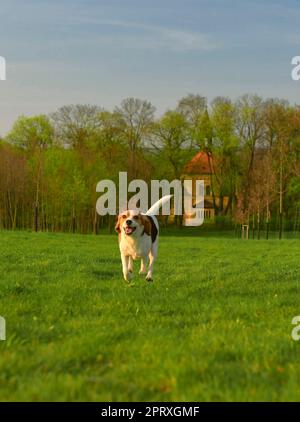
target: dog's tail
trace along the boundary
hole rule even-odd
[[[151,206],[149,210],[144,214],[146,215],[156,215],[159,213],[159,209],[172,198],[173,195],[166,195],[164,196]]]

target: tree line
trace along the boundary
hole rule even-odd
[[[48,115],[40,115],[29,117],[21,116],[16,120],[8,134],[0,140],[0,229],[29,229],[51,231],[91,232],[98,233],[101,228],[114,226],[110,216],[97,216],[95,205],[97,200],[96,185],[99,180],[112,179],[117,185],[119,171],[127,171],[129,180],[140,178],[149,183],[151,179],[168,180],[181,179],[187,162],[200,150],[207,154],[211,169],[211,191],[217,223],[250,224],[260,237],[260,229],[278,229],[281,237],[283,229],[298,231],[300,227],[300,107],[279,99],[264,99],[256,95],[245,95],[234,101],[228,98],[217,97],[210,104],[204,96],[190,94],[179,100],[175,108],[167,111],[158,119],[155,114],[155,108],[150,102],[129,97],[111,112],[95,105],[67,105]]]

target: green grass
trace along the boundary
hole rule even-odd
[[[187,400],[200,401],[300,400],[300,342],[291,340],[292,318],[300,313],[300,240],[244,241],[222,237],[162,236],[153,284],[147,283],[136,271],[134,287],[128,288],[122,280],[116,236],[92,236],[15,232],[0,232],[0,314],[7,319],[7,340],[0,342],[0,401],[30,400],[147,401]]]

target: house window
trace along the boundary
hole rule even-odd
[[[211,192],[210,190],[210,186],[208,184],[205,189],[205,194],[206,196],[210,196]]]

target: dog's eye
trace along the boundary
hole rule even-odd
[[[122,218],[125,219],[127,217],[124,213],[124,215],[122,215]]]
[[[134,221],[135,220],[138,220],[139,217],[137,216],[133,216]]]

